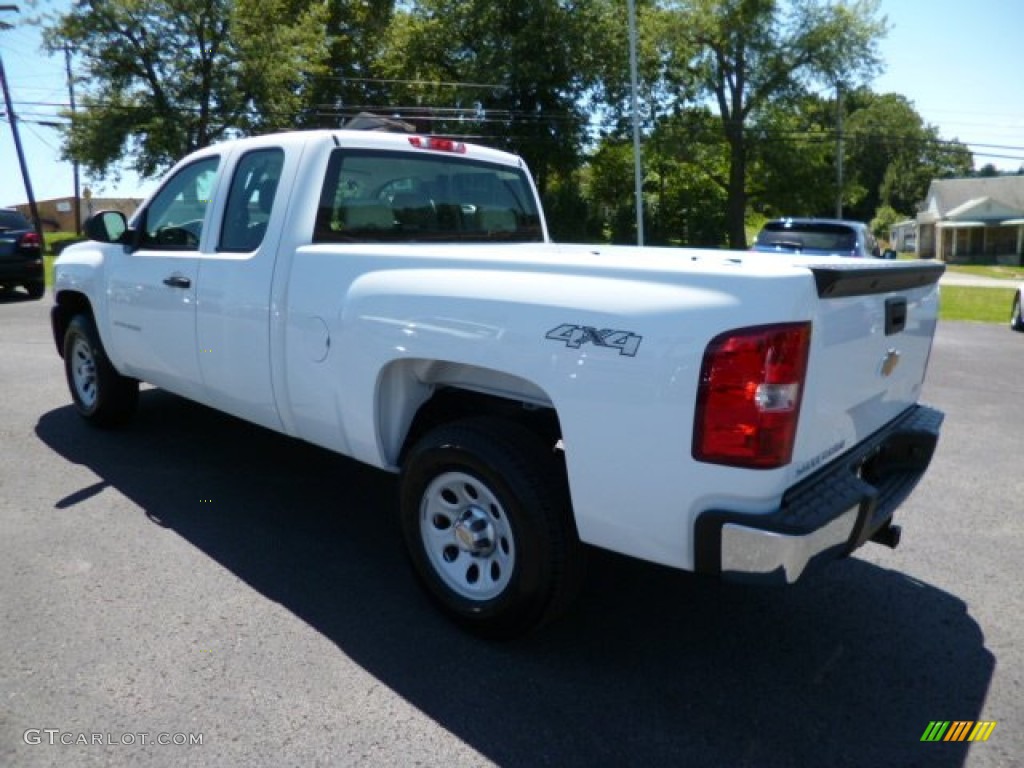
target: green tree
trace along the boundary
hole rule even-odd
[[[876,94],[867,89],[858,89],[843,96],[843,216],[869,222],[881,206],[890,206],[904,217],[912,215],[932,179],[964,174],[971,166],[971,155],[965,146],[956,141],[939,140],[935,127],[928,126],[906,98],[897,94]],[[835,99],[812,94],[784,105],[774,104],[759,113],[751,128],[752,147],[749,192],[752,208],[767,215],[833,216],[836,199],[836,158],[838,122]]]
[[[923,199],[932,178],[956,175],[971,168],[970,151],[957,141],[941,141],[935,128],[927,125],[907,98],[898,94],[875,94],[863,89],[850,99],[851,107],[844,128],[847,149],[845,155],[850,178],[864,193],[858,198],[849,199],[849,217],[869,221],[881,205],[887,205],[905,214],[912,214],[918,201]]]
[[[84,94],[80,98],[81,110],[64,136],[63,155],[80,162],[94,179],[116,172],[124,161],[143,177],[153,176],[190,152],[223,138],[295,126],[304,110],[312,78],[321,72],[327,49],[324,32],[325,4],[270,0],[78,0],[67,12],[42,20],[45,46],[52,52],[68,46],[76,55]]]
[[[943,140],[939,138],[937,129],[933,126],[925,126],[919,137],[890,163],[882,180],[880,197],[882,205],[887,205],[909,216],[914,215],[918,204],[924,200],[931,181],[935,179],[964,177],[969,175],[973,167],[973,156],[968,147],[957,140]]]
[[[652,244],[718,247],[726,241],[726,198],[724,182],[728,174],[728,152],[717,130],[717,119],[707,108],[690,108],[659,118],[645,146],[647,212],[649,239]]]
[[[752,122],[749,133],[751,140],[748,180],[748,198],[751,209],[770,218],[785,216],[830,216],[834,210],[836,197],[835,132],[836,115],[834,102],[813,93],[785,104],[775,102],[762,109]]]
[[[748,200],[748,167],[751,151],[751,138],[747,130],[753,117],[773,104],[785,104],[817,87],[851,83],[872,76],[880,66],[876,40],[885,32],[885,21],[877,19],[879,0],[854,0],[826,3],[813,0],[669,0],[664,6],[676,14],[671,33],[677,43],[673,71],[681,74],[680,86],[684,94],[694,88],[709,96],[717,107],[722,132],[729,149],[726,215],[730,247],[746,247],[745,218]]]
[[[361,0],[361,2],[326,2],[326,28],[329,50],[324,73],[315,79],[310,94],[310,112],[303,118],[306,124],[319,127],[337,127],[347,119],[362,111],[382,110],[396,105],[392,98],[392,84],[381,78],[380,61],[393,19],[395,0]]]
[[[726,152],[717,130],[716,118],[708,109],[692,108],[657,119],[643,147],[645,239],[651,245],[720,246],[725,240],[725,196],[723,181],[726,175]],[[615,243],[632,243],[636,241],[632,143],[626,134],[603,139],[588,162],[586,192],[595,213],[604,223],[604,235]]]
[[[526,158],[543,193],[553,177],[567,178],[577,166],[589,119],[582,100],[594,81],[591,57],[601,46],[590,23],[597,13],[597,4],[556,0],[510,0],[501,4],[488,0],[422,0],[416,4],[397,8],[380,72],[397,83],[392,91],[404,105],[403,116],[416,116],[439,132],[462,134],[519,152]]]
[[[901,221],[907,217],[886,204],[879,208],[869,225],[873,234],[880,240],[888,241],[891,230],[893,225]]]
[[[594,216],[602,223],[601,238],[619,244],[635,242],[635,215],[633,205],[633,147],[626,139],[604,139],[590,159],[586,168],[584,190]]]

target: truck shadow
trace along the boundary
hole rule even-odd
[[[70,508],[109,485],[133,501],[155,524],[171,529],[266,597],[286,607],[400,696],[493,762],[503,766],[692,765],[767,766],[855,765],[960,766],[966,758],[966,744],[919,742],[929,720],[979,718],[995,664],[980,629],[956,596],[855,558],[834,565],[808,584],[782,590],[742,589],[593,551],[590,574],[583,596],[567,618],[523,642],[493,646],[465,636],[437,615],[417,589],[404,559],[394,511],[397,493],[393,477],[155,390],[143,391],[139,420],[116,434],[88,429],[68,406],[42,415],[37,435],[66,460],[88,466],[102,481],[54,502]]]

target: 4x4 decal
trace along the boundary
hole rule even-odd
[[[605,329],[599,330],[593,327],[570,324],[563,324],[547,332],[545,339],[565,342],[567,348],[576,349],[589,342],[596,346],[617,349],[619,354],[632,357],[636,354],[643,337],[628,331]]]

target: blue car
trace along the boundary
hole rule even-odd
[[[770,221],[765,224],[752,245],[752,250],[763,252],[793,253],[817,256],[832,255],[867,258],[882,258],[880,247],[867,225],[861,222],[835,219],[793,218],[783,218]]]

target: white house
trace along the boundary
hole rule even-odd
[[[917,216],[917,254],[923,258],[937,258],[947,262],[1021,264],[1024,253],[1024,175],[934,180],[930,184],[926,199]]]
[[[917,221],[914,219],[909,219],[892,224],[890,230],[889,237],[890,247],[899,252],[916,252],[917,248]]]

